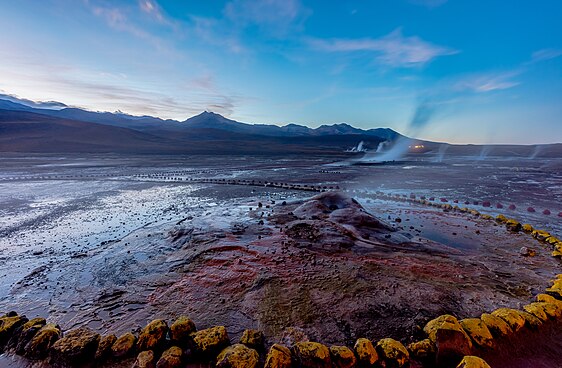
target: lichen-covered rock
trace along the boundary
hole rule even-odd
[[[525,325],[526,321],[523,315],[517,310],[509,308],[500,308],[490,313],[493,315],[502,319],[509,325],[513,332],[517,332],[522,329]]]
[[[549,236],[550,238],[551,234],[545,231],[541,230],[536,230],[536,229],[531,232],[533,237],[540,241],[545,241]]]
[[[408,350],[411,356],[423,362],[423,361],[432,360],[436,353],[436,348],[433,342],[429,339],[425,339],[420,341],[412,343],[408,345]]]
[[[457,367],[458,368],[491,368],[484,360],[478,357],[474,356],[465,356],[462,360]]]
[[[558,274],[556,279],[552,280],[552,286],[546,289],[547,292],[556,296],[556,298],[562,298],[562,274]]]
[[[458,322],[457,318],[451,315],[442,315],[430,321],[424,326],[423,330],[428,336],[431,341],[435,341],[436,337],[436,332],[439,327],[445,323],[450,323],[454,324]]]
[[[333,346],[329,347],[332,364],[334,368],[351,368],[356,366],[357,360],[354,353],[350,348],[343,346]]]
[[[151,349],[147,351],[143,351],[139,353],[137,357],[133,366],[133,368],[155,368],[156,366],[156,358],[154,353]]]
[[[545,309],[547,308],[548,303],[535,302],[524,306],[523,309],[527,312],[533,315],[543,321],[545,321],[549,319],[549,315],[547,314]]]
[[[131,356],[135,351],[136,343],[137,339],[132,333],[128,332],[120,336],[115,342],[112,346],[111,349],[113,357],[117,358],[121,358]]]
[[[520,222],[514,219],[510,219],[505,222],[506,226],[507,229],[511,231],[516,232],[520,231],[522,228],[522,226]]]
[[[259,355],[257,351],[242,344],[235,344],[222,350],[222,352],[218,355],[217,359],[216,368],[257,368],[259,361]]]
[[[506,223],[508,220],[504,215],[500,214],[496,216],[496,221],[499,223]]]
[[[182,349],[176,346],[173,346],[168,349],[162,353],[162,355],[156,364],[156,368],[178,368],[182,367],[182,356],[183,352]]]
[[[196,327],[193,321],[189,317],[185,316],[180,316],[170,327],[170,336],[173,341],[181,344],[185,344],[190,339],[190,335],[196,331]]]
[[[166,335],[168,331],[168,327],[165,321],[161,319],[156,319],[151,322],[146,326],[144,327],[139,336],[137,344],[138,351],[153,350],[157,351],[163,348],[166,341]]]
[[[523,224],[522,226],[522,230],[526,233],[533,233],[531,232],[535,229],[533,229],[532,225],[528,224]]]
[[[117,339],[116,335],[112,334],[111,334],[101,338],[95,355],[95,360],[101,362],[105,361],[106,359],[110,357],[112,352],[111,349],[113,345],[116,341]]]
[[[365,338],[359,338],[354,345],[354,349],[357,355],[358,363],[363,366],[371,367],[379,361],[379,357],[377,352],[371,341]]]
[[[481,315],[481,319],[488,328],[493,335],[497,337],[507,336],[512,334],[513,332],[512,328],[501,318],[491,314],[485,313]]]
[[[93,360],[100,340],[100,335],[97,333],[85,327],[82,327],[69,332],[63,337],[54,343],[51,349],[52,356],[55,362],[65,362],[71,365],[80,365]]]
[[[294,356],[300,367],[307,368],[331,368],[331,363],[330,352],[328,348],[324,345],[316,342],[300,342],[293,345],[293,350]]]
[[[264,368],[290,368],[292,364],[292,358],[290,350],[286,347],[282,345],[278,344],[271,345],[271,347],[266,357],[265,364]]]
[[[241,338],[240,343],[245,345],[251,348],[259,351],[263,349],[265,340],[262,332],[258,330],[250,329],[246,329],[243,333]]]
[[[540,294],[536,297],[539,303],[546,303],[541,305],[543,306],[545,312],[550,318],[555,319],[562,319],[562,301],[555,298],[550,295],[544,294]]]
[[[472,341],[455,317],[451,315],[442,315],[427,323],[424,329],[431,341],[435,343],[437,350],[437,361],[443,364],[454,361],[465,355],[470,355],[472,348]]]
[[[518,311],[523,317],[525,320],[526,326],[533,329],[537,329],[542,325],[542,321],[540,319],[533,315],[525,311]]]
[[[460,321],[461,326],[470,337],[475,344],[481,347],[487,348],[491,348],[493,345],[493,337],[491,333],[486,325],[481,319],[475,318],[468,318]]]
[[[403,367],[409,363],[409,353],[402,343],[398,341],[391,338],[384,338],[377,342],[376,349],[380,357],[384,362],[384,366],[388,368],[399,368]]]
[[[197,353],[204,355],[212,355],[221,351],[225,347],[230,344],[230,342],[225,326],[216,326],[211,328],[202,330],[195,333],[191,335],[193,339]]]
[[[42,327],[28,343],[25,348],[25,355],[31,358],[36,359],[42,359],[46,358],[50,349],[55,342],[62,337],[62,332],[59,326],[52,324],[47,324]]]
[[[15,333],[10,340],[7,347],[9,349],[13,349],[17,355],[23,355],[25,352],[25,347],[29,342],[42,327],[46,325],[46,321],[45,318],[35,318],[30,320],[24,324],[19,328],[19,332]]]
[[[0,353],[6,344],[12,336],[17,329],[29,320],[24,316],[10,314],[2,317],[0,317]]]

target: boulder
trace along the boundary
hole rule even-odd
[[[180,316],[170,327],[170,334],[171,340],[182,345],[186,344],[190,339],[190,335],[196,331],[196,327],[193,321],[188,317],[184,316]]]
[[[477,318],[468,318],[460,321],[461,326],[470,337],[475,344],[481,347],[486,348],[491,348],[493,345],[493,337],[491,333],[486,325],[481,319]]]
[[[245,345],[251,348],[259,351],[263,350],[265,341],[264,336],[262,332],[258,330],[246,329],[243,333],[241,338],[240,343]]]
[[[514,219],[510,219],[506,221],[506,228],[510,231],[515,232],[519,232],[522,228],[522,226],[520,222]]]
[[[562,298],[562,274],[558,274],[556,279],[550,281],[552,282],[552,286],[546,289],[546,291],[550,294],[551,294],[557,298]]]
[[[354,345],[354,349],[357,356],[359,365],[363,366],[370,367],[374,365],[379,361],[379,357],[377,352],[371,341],[365,338],[359,338]]]
[[[441,364],[459,361],[462,356],[470,355],[472,348],[472,344],[471,339],[454,316],[450,315],[442,315],[427,323],[423,330],[428,334],[430,340],[435,343],[437,350],[437,361]]]
[[[292,364],[291,352],[288,348],[282,345],[278,344],[271,345],[271,347],[266,357],[265,364],[264,368],[290,368]]]
[[[59,326],[54,324],[47,324],[41,328],[29,342],[25,347],[25,356],[35,359],[42,359],[46,358],[50,349],[55,342],[62,337],[62,332]]]
[[[257,351],[246,346],[242,344],[235,344],[222,350],[222,352],[218,355],[217,359],[216,368],[257,368],[259,361],[259,355]]]
[[[100,335],[85,327],[82,327],[69,332],[63,337],[54,343],[51,349],[51,353],[52,357],[55,362],[65,362],[70,365],[74,366],[78,366],[93,360],[100,340]]]
[[[114,334],[110,334],[101,338],[95,355],[95,360],[98,361],[102,362],[104,361],[111,356],[112,352],[111,349],[113,344],[116,342],[117,338]]]
[[[156,358],[154,353],[151,349],[147,351],[143,351],[140,353],[138,355],[133,366],[133,368],[155,368],[156,366]]]
[[[128,332],[120,336],[114,343],[111,348],[112,356],[116,358],[121,358],[131,356],[135,351],[136,343],[137,339],[132,333]]]
[[[316,342],[298,342],[293,347],[293,354],[300,367],[305,368],[331,368],[331,364],[330,351],[326,346]]]
[[[501,318],[491,314],[485,313],[481,315],[481,319],[489,330],[495,337],[499,337],[511,335],[513,332],[512,328]]]
[[[528,224],[523,224],[522,226],[522,230],[526,233],[533,233],[531,232],[535,229],[533,229],[532,225]]]
[[[509,220],[503,215],[501,214],[496,216],[496,221],[499,223],[505,223]]]
[[[384,338],[377,342],[376,349],[380,358],[384,361],[384,366],[387,368],[401,368],[405,366],[409,363],[409,353],[402,343],[398,341],[391,338]]]
[[[196,352],[202,355],[210,356],[215,354],[221,351],[222,349],[230,344],[230,342],[225,326],[216,326],[211,328],[202,330],[192,334],[194,345]]]
[[[166,336],[168,331],[168,327],[165,321],[160,319],[156,319],[149,323],[148,325],[144,327],[139,336],[137,344],[137,349],[140,351],[150,350],[159,351],[163,348],[166,342]]]
[[[411,356],[423,362],[431,360],[435,357],[436,352],[436,348],[433,342],[429,339],[425,339],[420,341],[412,343],[407,346]]]
[[[474,356],[465,356],[461,361],[457,367],[458,368],[491,368],[484,360],[478,357]]]
[[[540,241],[545,241],[549,236],[550,238],[551,234],[545,231],[536,229],[531,232],[532,236]]]
[[[0,317],[0,352],[1,352],[16,330],[29,320],[24,316],[20,316],[14,313],[11,313],[5,316]]]
[[[526,326],[532,329],[537,329],[542,325],[542,321],[538,318],[532,314],[529,313],[525,311],[518,311],[523,317],[525,320]]]
[[[19,328],[19,332],[13,335],[12,338],[8,344],[7,348],[14,349],[15,353],[22,356],[25,352],[25,347],[35,335],[42,327],[46,325],[46,320],[43,318],[35,318],[30,320],[24,324]]]
[[[525,317],[517,310],[509,308],[500,308],[490,313],[493,315],[502,319],[509,325],[513,332],[517,332],[525,326],[526,322]]]
[[[526,312],[531,314],[543,321],[545,321],[549,319],[549,315],[547,314],[546,309],[549,303],[535,302],[524,306],[523,308]]]
[[[343,346],[332,346],[329,348],[332,364],[334,368],[351,368],[356,366],[357,360],[354,353],[350,348]]]
[[[178,368],[182,367],[182,356],[183,352],[182,349],[176,346],[173,346],[163,352],[161,356],[156,365],[156,368]]]

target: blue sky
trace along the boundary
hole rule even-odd
[[[205,110],[211,110],[240,121],[277,124],[296,123],[312,126],[343,122],[362,128],[387,127],[421,138],[460,143],[562,143],[562,1],[396,0],[317,1],[297,0],[208,0],[170,1],[160,0],[120,1],[72,0],[16,1],[0,0],[0,93],[38,101],[56,101],[93,110],[145,114],[182,120]],[[432,113],[422,123],[413,124],[412,119],[420,104]]]

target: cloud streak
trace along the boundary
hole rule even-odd
[[[479,74],[466,77],[458,81],[453,85],[453,89],[459,91],[469,91],[479,93],[483,93],[509,89],[520,84],[518,81],[512,80],[522,72],[518,71],[510,71],[510,72]]]
[[[312,48],[320,51],[334,53],[355,53],[364,52],[374,54],[374,59],[381,64],[393,67],[409,68],[414,67],[422,67],[437,58],[443,56],[453,55],[460,52],[457,50],[427,42],[416,36],[407,37],[403,35],[401,29],[399,28],[385,36],[378,38],[346,39],[309,39],[308,42]]]

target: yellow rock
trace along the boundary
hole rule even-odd
[[[54,343],[51,349],[51,356],[58,362],[63,362],[65,361],[70,363],[82,361],[90,361],[94,358],[100,339],[100,335],[86,327],[81,327],[67,333],[60,339]]]
[[[549,316],[546,312],[545,308],[549,304],[539,302],[536,302],[526,305],[523,307],[525,311],[544,321],[548,320]]]
[[[536,298],[538,302],[542,302],[556,304],[562,305],[562,300],[557,299],[554,297],[550,295],[546,294],[538,294],[536,297]]]
[[[137,358],[133,366],[133,368],[154,368],[156,365],[156,358],[154,352],[151,350],[147,351],[142,351],[142,352],[138,354]]]
[[[380,339],[376,345],[376,349],[380,357],[384,362],[386,367],[395,367],[400,368],[404,366],[409,363],[409,355],[408,351],[403,344],[398,341],[391,338]]]
[[[229,338],[225,326],[216,326],[211,328],[199,331],[193,334],[192,335],[195,346],[198,352],[205,355],[210,355],[221,350],[229,344]]]
[[[552,280],[552,286],[546,289],[546,291],[552,293],[556,293],[561,296],[562,296],[562,275],[558,274],[556,279]]]
[[[359,338],[354,345],[354,349],[356,353],[358,358],[358,362],[363,365],[371,366],[378,362],[379,358],[378,354],[376,350],[371,341],[365,338]]]
[[[509,220],[503,215],[501,214],[497,216],[496,217],[496,221],[500,223],[505,223]]]
[[[216,368],[254,368],[258,366],[259,358],[257,351],[246,346],[242,344],[235,344],[226,348],[221,352],[217,358]]]
[[[491,368],[484,360],[478,357],[474,356],[465,356],[462,360],[457,367],[458,368]]]
[[[134,352],[137,338],[131,333],[129,332],[120,336],[111,347],[112,355],[117,358],[125,357],[130,355]]]
[[[55,342],[62,336],[62,332],[59,326],[52,324],[47,324],[42,327],[26,346],[25,349],[25,355],[37,359],[42,359],[46,357],[50,349]]]
[[[506,226],[507,229],[511,231],[517,232],[521,230],[521,226],[520,222],[514,219],[510,219],[505,222]]]
[[[356,366],[357,361],[354,352],[349,348],[345,346],[332,346],[329,348],[333,367],[336,368],[351,368]]]
[[[489,348],[493,346],[493,337],[491,333],[486,325],[481,319],[477,318],[468,318],[460,321],[460,323],[463,328],[470,337],[474,343],[482,347]]]
[[[471,210],[470,213],[475,216],[479,216],[480,214],[480,212],[476,210]],[[490,219],[492,218],[490,215]],[[483,217],[484,219],[484,216]]]
[[[536,230],[536,229],[531,232],[533,237],[541,241],[543,241],[547,239],[547,238],[551,236],[551,234],[545,231],[541,230]]]
[[[331,368],[332,363],[331,362],[330,352],[328,348],[324,345],[316,342],[299,342],[294,345],[293,349],[295,357],[298,362],[302,368]]]
[[[29,321],[25,316],[13,315],[15,316],[6,316],[0,317],[0,349],[5,345],[17,328]]]
[[[265,339],[263,334],[261,331],[252,329],[246,329],[243,333],[241,338],[240,343],[245,345],[253,349],[262,350],[264,346],[264,341]]]
[[[531,233],[534,229],[533,229],[532,225],[528,224],[523,224],[522,226],[522,230],[527,233]]]
[[[490,215],[486,214],[482,214],[481,217],[483,219],[489,220],[493,220],[494,218]],[[471,212],[472,214],[472,211]]]
[[[428,322],[425,326],[423,330],[428,334],[429,338],[431,341],[435,341],[436,336],[436,332],[439,327],[445,323],[454,323],[452,324],[458,323],[458,322],[457,318],[451,315],[442,315]]]
[[[524,318],[528,327],[535,329],[539,328],[542,324],[542,320],[537,317],[525,311],[519,311]]]
[[[290,350],[286,347],[282,345],[278,344],[271,345],[271,347],[267,355],[264,368],[291,368],[292,363],[291,354]]]
[[[105,360],[111,355],[111,351],[112,345],[116,342],[117,338],[114,334],[110,334],[101,338],[95,356],[95,360],[99,362]]]
[[[190,334],[196,332],[196,327],[193,321],[189,317],[185,316],[180,316],[170,327],[170,336],[172,340],[178,342],[182,343],[186,343]]]
[[[485,313],[481,315],[481,319],[488,328],[492,334],[498,337],[510,335],[513,331],[511,327],[501,318],[491,314]]]
[[[157,350],[163,346],[165,342],[167,333],[168,331],[168,327],[165,321],[161,319],[156,319],[158,320],[154,320],[144,327],[139,336],[137,345],[139,351],[152,350]]]
[[[517,332],[522,329],[525,325],[526,321],[523,315],[517,310],[509,308],[500,308],[492,312],[492,316],[493,315],[502,319],[509,325],[514,332]]]
[[[183,352],[182,349],[176,346],[172,346],[163,352],[161,356],[156,365],[156,368],[182,368],[182,356]]]
[[[425,360],[429,358],[434,356],[436,352],[436,348],[434,344],[429,339],[425,339],[420,341],[412,343],[408,345],[408,349],[410,353],[410,355],[420,360]]]
[[[548,244],[555,245],[560,242],[560,239],[559,239],[554,236],[551,236],[545,239],[545,240]]]

